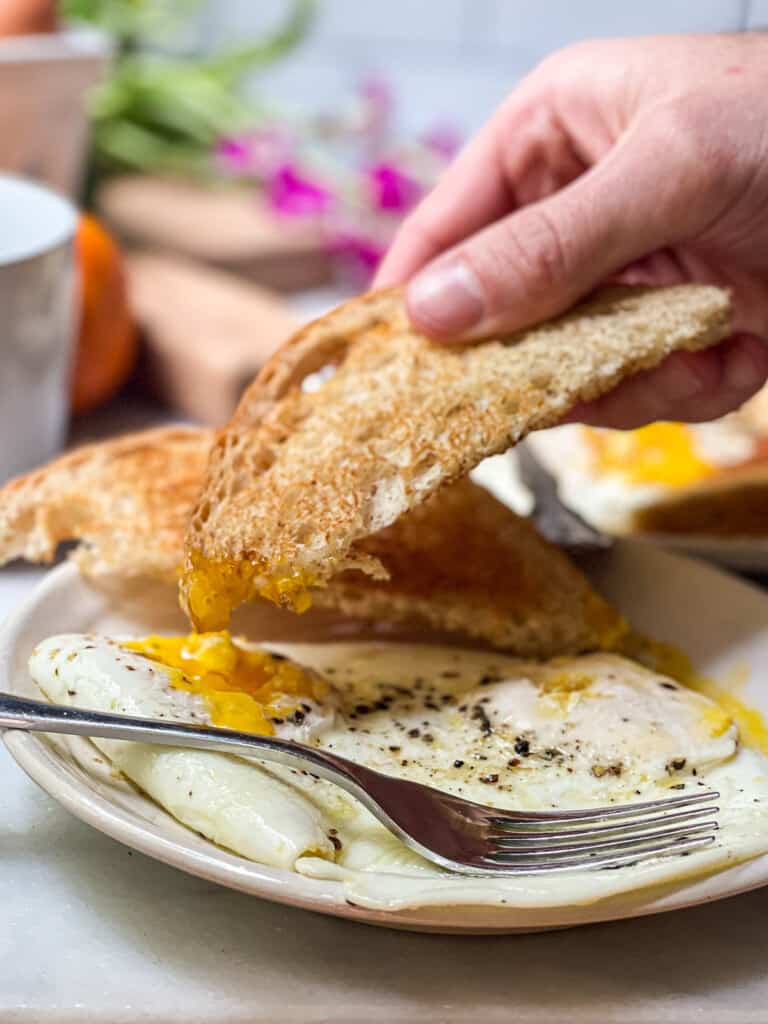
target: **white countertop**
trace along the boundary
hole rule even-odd
[[[651,918],[537,935],[501,937],[446,937],[390,932],[260,901],[195,879],[131,851],[75,820],[27,779],[4,750],[0,752],[0,1021],[69,1024],[149,1022],[271,1022],[388,1022],[583,1022],[587,1024],[658,1022],[764,1023],[768,1017],[768,889],[714,904]],[[40,577],[40,570],[11,568],[0,571],[0,617],[4,616]]]

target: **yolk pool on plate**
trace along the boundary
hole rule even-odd
[[[205,697],[213,724],[241,731],[270,735],[275,734],[271,718],[288,716],[300,708],[302,697],[321,701],[329,692],[329,685],[316,675],[291,662],[262,650],[252,650],[235,643],[227,631],[191,635],[186,636],[152,636],[122,644],[125,648],[141,654],[171,669],[171,686]]]
[[[673,645],[651,639],[636,633],[630,633],[625,639],[623,652],[627,657],[634,658],[652,669],[709,698],[718,706],[707,709],[704,716],[712,737],[720,736],[735,722],[745,745],[768,755],[768,724],[759,710],[751,708],[726,688],[696,671],[689,657]]]
[[[189,557],[180,582],[181,601],[196,629],[208,632],[227,628],[233,609],[257,596],[262,596],[281,606],[299,613],[307,611],[311,604],[309,589],[313,582],[310,576],[298,570],[263,578],[263,566],[251,561],[221,560],[207,558],[198,551],[192,551]]]
[[[606,431],[583,427],[584,436],[592,457],[594,469],[601,474],[617,474],[628,482],[657,484],[672,487],[686,487],[714,474],[716,469],[697,453],[694,434],[685,424],[660,422],[651,424],[633,431]]]

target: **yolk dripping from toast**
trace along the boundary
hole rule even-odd
[[[239,606],[259,596],[299,613],[307,611],[311,604],[309,589],[314,581],[309,574],[298,569],[264,578],[264,566],[254,562],[207,558],[194,550],[189,556],[180,584],[181,601],[196,629],[203,632],[222,630],[228,626],[232,611]]]

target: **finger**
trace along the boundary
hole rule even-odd
[[[410,284],[407,296],[409,312],[416,327],[439,340],[465,340],[515,330],[563,311],[618,269],[687,235],[706,209],[691,200],[699,193],[702,161],[692,160],[686,144],[664,129],[644,122],[630,131],[602,161],[564,188],[542,201],[526,206],[484,229],[429,264]]]
[[[706,422],[720,417],[736,409],[761,388],[768,379],[768,345],[758,337],[748,334],[738,334],[710,349],[696,353],[679,352],[670,356],[658,368],[635,375],[598,400],[574,407],[562,422],[576,422],[617,429],[633,429],[655,421]]]
[[[512,200],[497,155],[495,138],[489,126],[481,133],[444,173],[435,187],[402,224],[376,275],[373,287],[386,287],[404,282],[432,258],[465,236],[509,212]]]
[[[548,98],[546,81],[533,74],[517,88],[445,172],[434,188],[403,223],[376,276],[374,287],[388,286],[404,282],[435,256],[513,210],[517,205],[539,199],[568,183],[584,170],[584,164],[575,153],[570,139]]]

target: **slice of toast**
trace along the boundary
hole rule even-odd
[[[729,334],[730,307],[727,293],[712,286],[682,285],[662,288],[614,288],[603,290],[565,315],[535,328],[474,346],[450,347],[436,344],[411,329],[400,290],[371,293],[351,301],[300,331],[272,358],[252,384],[213,450],[206,484],[193,516],[188,536],[182,594],[188,613],[199,628],[222,628],[233,608],[259,593],[301,611],[307,604],[307,590],[350,568],[383,576],[382,564],[359,541],[388,526],[447,483],[460,478],[485,457],[503,450],[532,430],[556,423],[573,403],[598,397],[632,372],[656,365],[674,350],[702,348]]]
[[[420,622],[440,631],[464,633],[521,655],[543,659],[559,654],[613,647],[626,628],[623,618],[596,591],[562,551],[541,537],[530,520],[519,516],[466,477],[445,488],[383,530],[360,541],[362,551],[381,562],[389,578],[383,581],[358,570],[348,570],[312,592],[313,603],[360,619]]]
[[[0,563],[19,557],[38,562],[51,562],[61,541],[80,540],[75,556],[84,572],[92,576],[111,573],[133,577],[146,576],[174,581],[181,567],[184,532],[204,475],[213,432],[197,428],[167,427],[130,434],[109,441],[85,445],[66,454],[38,470],[10,481],[0,489]]]
[[[604,601],[563,553],[541,538],[527,520],[521,519],[479,487],[466,480],[453,485],[387,529],[365,540],[365,549],[380,561],[391,578],[386,584],[350,570],[316,594],[318,604],[356,618],[412,624],[470,636],[526,657],[549,657],[607,646],[623,629],[622,617]],[[175,427],[156,429],[81,448],[0,489],[0,563],[15,557],[50,562],[62,540],[80,541],[74,553],[82,572],[92,577],[149,577],[175,583],[182,562],[184,530],[204,477],[212,431]]]
[[[630,514],[627,532],[673,534],[699,538],[764,539],[768,536],[768,461],[764,458],[741,466],[726,469],[699,483],[669,494],[635,510]]]

